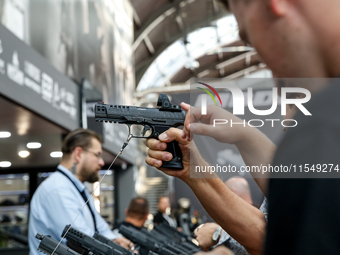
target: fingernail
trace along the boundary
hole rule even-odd
[[[186,136],[186,135],[184,131],[183,131],[181,136],[184,140]]]
[[[168,139],[168,135],[166,133],[162,133],[159,137],[160,140],[167,140]]]
[[[161,167],[162,163],[161,161],[156,161],[155,163],[155,167]]]
[[[172,156],[171,154],[168,154],[164,155],[164,157],[165,160],[169,160],[173,157]]]

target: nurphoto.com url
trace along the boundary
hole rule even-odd
[[[298,165],[292,164],[288,166],[279,165],[275,166],[268,164],[269,165],[251,166],[244,166],[238,167],[231,165],[222,165],[217,164],[214,166],[195,166],[195,173],[211,173],[209,174],[218,173],[258,173],[262,174],[273,173],[340,173],[340,166],[337,164],[302,164]]]

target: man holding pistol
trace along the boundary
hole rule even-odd
[[[190,178],[190,165],[207,165],[191,141],[191,158],[189,139],[194,134],[212,136],[219,141],[236,145],[247,165],[256,166],[263,164],[281,165],[328,164],[339,165],[340,143],[339,133],[340,127],[338,98],[340,94],[340,82],[335,78],[332,82],[315,84],[300,84],[312,93],[312,99],[306,106],[313,116],[309,117],[297,112],[296,119],[300,124],[295,128],[289,129],[277,150],[270,140],[255,128],[229,128],[224,127],[212,128],[210,121],[216,118],[241,120],[218,107],[208,107],[207,115],[203,116],[197,111],[186,104],[182,104],[182,108],[188,111],[184,132],[172,128],[159,136],[160,141],[151,139],[146,142],[150,149],[146,161],[149,165],[154,166],[166,173],[180,178],[189,185],[210,215],[235,239],[246,248],[250,254],[340,254],[340,248],[338,244],[339,228],[334,227],[340,220],[340,182],[338,178],[334,179],[315,178],[311,179],[272,179],[269,184],[268,194],[269,198],[268,227],[266,232],[266,222],[262,213],[236,196],[218,179]],[[340,30],[334,25],[340,22],[339,14],[340,2],[336,0],[319,1],[315,0],[230,0],[229,5],[238,22],[240,37],[256,49],[275,77],[282,78],[334,78],[340,76],[340,61],[338,56],[340,52]],[[163,151],[167,143],[174,140],[178,141],[182,150],[184,168],[181,172],[162,168],[162,160],[168,160],[170,155]],[[264,193],[267,194],[267,179],[256,181]]]

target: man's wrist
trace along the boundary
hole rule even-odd
[[[210,177],[208,178],[213,178],[214,176],[214,174],[205,173],[201,172],[196,172],[196,167],[199,166],[200,168],[204,168],[209,166],[209,164],[203,159],[199,153],[198,151],[197,154],[193,155],[193,153],[191,153],[191,160],[189,163],[188,169],[186,174],[180,177],[179,178],[183,181],[189,186],[201,183],[201,181],[199,179]],[[191,177],[191,172],[194,175],[192,176]]]
[[[236,136],[238,137],[236,142],[234,144],[237,148],[248,144],[249,143],[249,139],[253,138],[259,130],[257,128],[246,126],[246,127],[239,129],[243,132],[241,132]]]

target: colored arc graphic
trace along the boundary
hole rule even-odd
[[[207,87],[215,93],[215,94],[218,98],[220,102],[220,103],[222,107],[222,102],[220,97],[216,90],[211,86],[207,84],[200,82],[196,82],[203,85]],[[216,106],[217,106],[217,104],[213,96],[209,91],[205,89],[200,88],[198,88],[203,90],[211,96],[214,101]]]
[[[197,87],[197,88],[202,90],[206,92],[206,93],[210,95],[214,102],[217,107],[217,104],[213,96],[210,92],[211,91],[207,91],[209,90],[203,88]]]

